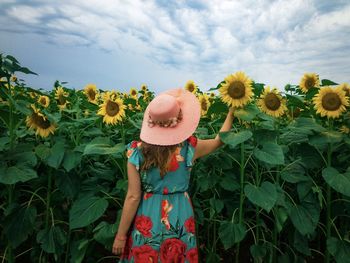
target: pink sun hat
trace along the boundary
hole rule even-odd
[[[147,143],[157,145],[174,145],[186,140],[187,138],[191,136],[198,126],[201,114],[201,107],[199,101],[195,95],[189,91],[182,88],[175,88],[161,93],[152,100],[148,105],[145,111],[140,134],[140,139]]]

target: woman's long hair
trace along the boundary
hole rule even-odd
[[[163,179],[164,176],[168,170],[172,155],[173,155],[177,147],[181,146],[183,144],[182,142],[178,144],[166,146],[157,145],[149,144],[143,141],[142,140],[141,149],[144,158],[144,162],[141,166],[141,171],[146,170],[152,167],[158,167],[160,170],[160,174]]]

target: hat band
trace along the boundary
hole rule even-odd
[[[149,114],[148,126],[151,128],[157,125],[161,127],[174,127],[182,120],[183,116],[181,108],[180,109],[177,117],[172,117],[166,120],[155,121],[151,119],[151,117]]]

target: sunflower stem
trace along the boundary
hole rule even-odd
[[[9,125],[10,145],[10,150],[12,153],[14,146],[14,142],[15,136],[14,131],[13,114],[14,106],[12,103],[12,95],[10,82],[10,78],[8,77],[7,76],[7,81],[9,93],[10,100],[8,101],[9,105],[9,115],[10,113],[9,120]],[[8,190],[8,207],[10,207],[13,201],[13,197],[14,189],[15,185],[9,185],[7,186]],[[14,262],[13,249],[11,244],[9,240],[8,241],[8,261],[9,263],[13,263]]]
[[[327,239],[331,237],[331,202],[332,204],[331,196],[332,192],[329,184],[327,184],[326,187],[326,200],[327,204],[326,209],[327,209],[326,226],[326,243],[327,245]],[[331,167],[332,143],[328,143],[327,154],[327,167]],[[328,249],[326,245],[326,252],[325,255],[326,259],[326,263],[329,263],[330,261],[330,254]],[[332,130],[332,119],[331,121],[328,117],[328,126],[329,130]]]
[[[245,164],[244,153],[244,143],[241,143],[240,146],[241,153],[240,166],[240,194],[239,213],[239,224],[241,225],[243,221],[243,213],[244,191],[244,177],[245,167],[244,162]],[[239,262],[240,242],[239,244],[238,242],[237,247],[236,258],[236,262]]]

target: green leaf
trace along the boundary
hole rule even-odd
[[[238,109],[234,111],[234,116],[242,120],[248,121],[252,121],[260,111],[259,110],[255,104],[250,104],[242,108]]]
[[[80,178],[78,173],[59,173],[55,178],[55,182],[58,188],[64,195],[66,197],[73,199],[78,194],[80,185]]]
[[[313,234],[314,231],[317,225],[319,219],[320,209],[319,209],[317,201],[315,202],[317,203],[306,202],[302,202],[300,205],[294,206],[289,210],[289,216],[294,226],[302,235]]]
[[[108,206],[108,201],[102,198],[94,196],[86,196],[83,198],[75,201],[69,213],[69,217],[70,229],[81,228],[79,227],[84,227],[94,222],[102,216]]]
[[[280,145],[277,144],[272,142],[263,142],[262,145],[262,149],[256,148],[255,148],[253,152],[255,157],[261,161],[262,161],[269,164],[276,165],[284,164],[284,156],[283,151]]]
[[[303,98],[297,95],[294,95],[286,94],[286,96],[289,106],[299,107],[300,108],[304,108],[305,106]]]
[[[276,202],[277,198],[277,193],[275,185],[269,182],[263,182],[260,187],[254,186],[256,185],[249,184],[244,187],[244,190],[245,194],[250,201],[254,204],[264,209],[268,212],[272,209]]]
[[[311,131],[310,130],[318,132],[325,131],[326,131],[326,127],[325,129],[322,125],[318,124],[315,118],[304,117],[300,117],[296,119],[295,119],[293,123],[290,125],[293,127],[303,129],[307,131]]]
[[[72,241],[70,249],[71,253],[70,263],[79,263],[83,262],[84,257],[89,243],[89,240],[84,238],[85,239],[78,240],[74,240]]]
[[[244,131],[234,132],[230,131],[226,132],[219,132],[219,136],[222,141],[226,144],[228,144],[232,146],[233,148],[237,146],[237,145],[246,141],[253,136],[252,132],[248,130],[242,130]]]
[[[305,170],[303,166],[298,162],[294,162],[284,167],[284,168],[281,172],[281,178],[286,181],[290,183],[296,183],[305,181],[309,181],[310,179],[309,177],[305,176]]]
[[[308,256],[311,256],[311,252],[308,245],[308,239],[304,236],[299,233],[299,231],[295,230],[294,233],[294,237],[293,244],[296,249],[300,252]]]
[[[15,248],[28,238],[28,236],[32,233],[37,215],[37,209],[32,206],[26,206],[16,210],[7,217],[5,217],[4,230],[13,248]]]
[[[280,232],[281,232],[283,228],[284,223],[285,223],[288,218],[288,216],[287,209],[286,209],[283,207],[276,207],[278,208],[274,209],[276,226],[279,233]]]
[[[228,191],[232,191],[233,192],[240,188],[240,186],[238,182],[233,178],[232,174],[228,174],[231,176],[225,175],[223,176],[221,182],[220,181],[220,186],[224,189]]]
[[[231,247],[235,244],[243,240],[246,234],[246,228],[244,224],[236,224],[229,221],[222,221],[220,225],[218,234],[223,244],[225,249],[227,249]]]
[[[331,237],[327,239],[327,248],[332,256],[334,257],[337,263],[350,263],[350,242],[345,240],[340,240],[336,238],[332,237]]]
[[[66,236],[63,230],[58,226],[54,225],[47,229],[43,229],[38,232],[36,238],[37,242],[41,244],[41,248],[46,252],[49,253],[60,254],[64,251],[64,246],[63,246],[66,242]]]
[[[51,148],[49,157],[47,159],[47,164],[52,167],[56,169],[59,167],[63,159],[65,151],[64,144],[64,142],[63,141],[59,141],[55,143],[52,148]]]
[[[335,168],[331,167],[323,168],[322,175],[328,185],[330,185],[334,190],[347,196],[350,197],[350,172],[349,170],[346,172],[342,174],[338,172]]]
[[[22,164],[17,164],[19,165],[8,167],[1,167],[0,170],[0,183],[7,184],[11,185],[20,182],[26,182],[30,180],[38,177],[37,172],[30,167],[27,166]]]
[[[80,152],[73,151],[71,150],[67,150],[64,156],[63,162],[62,164],[65,170],[68,172],[77,166],[81,163],[82,155]]]
[[[211,198],[209,201],[211,207],[215,209],[216,213],[220,213],[224,206],[224,204],[222,200],[214,198]]]
[[[321,82],[322,87],[323,86],[338,85],[339,85],[339,84],[327,79],[322,79]]]
[[[112,147],[108,144],[89,144],[85,147],[83,155],[89,155],[94,154],[101,155],[105,155],[109,154],[114,155],[124,152],[125,146],[123,143],[118,143],[118,144]]]
[[[94,231],[94,236],[93,236],[95,240],[103,245],[106,249],[111,250],[114,239],[115,236],[118,228],[118,224],[117,223],[113,224],[110,224],[104,221],[102,221],[94,228],[93,233]]]
[[[267,249],[265,244],[252,244],[254,245],[250,246],[250,252],[253,258],[255,259],[259,259],[259,258],[261,259],[266,255]]]
[[[340,142],[341,141],[343,137],[342,133],[335,131],[324,131],[317,134],[309,137],[309,144],[321,149],[325,149],[326,148],[328,143],[332,143],[331,144]]]

